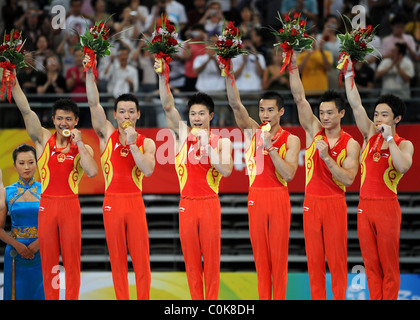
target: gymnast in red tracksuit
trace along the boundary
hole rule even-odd
[[[193,300],[217,300],[218,296],[220,279],[221,217],[221,210],[218,195],[220,178],[230,176],[233,167],[231,140],[210,133],[210,122],[214,115],[214,103],[210,96],[204,93],[195,93],[188,101],[188,114],[192,130],[182,121],[179,113],[176,108],[172,94],[166,85],[165,72],[159,73],[159,89],[162,106],[165,112],[168,127],[174,135],[175,149],[175,166],[179,181],[181,196],[179,207],[179,229],[181,243],[190,293]],[[158,60],[155,60],[154,69],[158,69],[160,65]],[[203,267],[204,263],[204,278],[205,290],[203,290]],[[166,70],[166,64],[163,60],[163,70]]]
[[[404,173],[411,167],[414,150],[413,143],[396,134],[396,128],[403,118],[405,111],[405,104],[400,98],[394,95],[381,95],[376,102],[373,122],[368,118],[353,79],[352,70],[350,61],[345,82],[347,96],[358,127],[364,138],[361,159],[361,184],[358,214],[358,236],[363,259],[365,266],[370,299],[381,300],[397,300],[400,283],[399,258],[399,242],[401,223],[401,211],[397,196],[397,186]]]
[[[311,299],[326,299],[326,272],[325,257],[331,274],[333,299],[345,299],[347,284],[347,206],[345,198],[345,189],[352,184],[358,171],[360,146],[354,139],[341,128],[341,120],[345,114],[345,101],[341,95],[333,91],[327,91],[321,96],[319,108],[319,119],[314,115],[310,104],[306,99],[304,90],[296,63],[296,56],[293,52],[289,76],[291,89],[298,111],[299,121],[305,131],[306,139],[306,147],[305,162],[306,176],[305,197],[303,209],[303,220],[309,279],[311,290]]]
[[[88,69],[86,79],[87,93],[93,127],[99,138],[101,154],[101,163],[105,181],[105,193],[103,207],[103,213],[105,232],[110,259],[115,293],[118,300],[129,300],[127,247],[132,260],[136,281],[137,299],[146,300],[150,298],[151,275],[148,231],[144,204],[142,196],[142,183],[144,176],[148,177],[153,173],[155,165],[155,145],[154,141],[136,132],[135,127],[136,122],[140,117],[139,103],[137,97],[131,94],[123,94],[117,98],[114,104],[114,117],[119,127],[115,128],[107,119],[103,108],[99,102],[99,95],[92,70]],[[89,57],[85,57],[84,61],[85,65],[89,61]]]
[[[34,142],[38,158],[38,167],[42,186],[39,215],[38,232],[45,296],[46,300],[58,300],[60,292],[59,273],[59,258],[61,253],[65,274],[65,299],[70,300],[75,300],[79,298],[80,280],[81,226],[80,206],[78,198],[78,186],[84,172],[89,178],[97,175],[98,167],[93,157],[93,151],[91,147],[83,143],[81,132],[75,128],[79,119],[79,110],[77,105],[69,99],[58,99],[53,106],[53,122],[56,130],[55,134],[42,127],[37,115],[32,111],[22,90],[16,79],[16,84],[13,88],[12,93],[15,101],[23,116],[28,134]],[[66,131],[70,134],[68,137]]]
[[[234,82],[234,76],[232,71],[226,78],[226,86],[229,103],[234,113],[237,124],[244,133],[247,171],[249,178],[248,208],[250,237],[253,250],[258,282],[258,293],[261,300],[286,299],[288,260],[288,249],[291,214],[291,209],[287,181],[293,179],[298,166],[298,156],[300,149],[300,142],[299,138],[291,134],[280,126],[280,119],[284,112],[282,96],[274,92],[268,92],[262,95],[259,104],[259,116],[264,126],[260,126],[251,118],[241,101],[239,92]],[[224,68],[224,64],[219,67]]]

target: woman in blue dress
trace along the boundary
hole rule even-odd
[[[4,188],[0,171],[0,195],[0,239],[7,243],[4,260],[4,289],[3,296],[5,300],[45,300],[44,293],[41,264],[38,242],[38,217],[41,189],[41,184],[33,179],[36,171],[36,154],[35,150],[32,146],[23,144],[19,146],[14,150],[13,155],[14,166],[19,175],[19,180],[15,183]],[[9,212],[11,219],[11,230],[10,234],[5,232],[4,228],[7,212]]]

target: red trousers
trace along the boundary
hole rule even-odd
[[[129,300],[128,269],[127,247],[132,260],[136,283],[137,300],[148,300],[150,295],[151,277],[149,243],[148,230],[143,199],[141,193],[123,194],[114,194],[106,193],[104,198],[103,209],[103,215],[105,231],[110,260],[115,293],[118,300]]]
[[[332,196],[316,196],[306,195],[304,200],[303,215],[304,231],[311,295],[311,299],[316,300],[326,300],[326,268],[325,259],[326,257],[331,276],[333,299],[337,300],[341,300],[345,299],[348,278],[347,257],[347,206],[344,195]]]
[[[248,198],[249,223],[250,237],[253,251],[257,274],[259,299],[263,300],[280,299],[285,299],[287,286],[288,256],[289,234],[290,228],[291,210],[289,194],[287,188],[250,188]]]
[[[65,274],[65,300],[75,300],[79,299],[80,281],[81,229],[81,217],[80,204],[77,195],[63,196],[52,196],[42,195],[41,197],[38,221],[39,226],[39,245],[42,267],[45,296],[46,300],[58,300],[60,291],[59,274],[58,276],[59,268],[60,248]]]
[[[205,300],[217,300],[218,296],[220,280],[221,231],[221,211],[220,202],[218,196],[214,196],[190,198],[182,196],[179,205],[179,226],[180,238],[185,264],[187,278],[192,300],[204,300],[203,283],[203,263],[204,266]]]
[[[397,300],[400,283],[399,258],[399,243],[401,224],[401,209],[397,197],[390,199],[368,199],[360,198],[358,214],[358,233],[360,246],[363,259],[365,266],[370,299],[375,300]]]

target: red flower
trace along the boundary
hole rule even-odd
[[[6,34],[5,36],[5,40],[6,42],[11,40],[9,39],[11,38],[10,34]]]
[[[225,47],[230,48],[233,46],[233,41],[229,39],[225,41]]]
[[[356,36],[355,34],[354,40],[355,42],[359,42],[360,40],[360,36],[358,33]]]
[[[297,30],[293,28],[291,31],[291,35],[293,36],[296,36],[297,34]]]
[[[294,18],[295,20],[299,18],[301,14],[297,12],[294,13]]]
[[[373,31],[373,29],[372,25],[368,25],[366,29],[365,29],[367,33],[368,36],[370,36]]]
[[[226,28],[230,29],[235,28],[234,23],[235,22],[231,21],[228,23],[228,27]]]
[[[16,40],[20,38],[20,33],[18,31],[14,31],[13,35],[13,39]]]
[[[171,37],[170,36],[167,40],[167,43],[172,46],[174,46],[178,44],[178,41],[175,39]]]
[[[17,52],[21,52],[20,51],[22,47],[22,45],[19,45],[16,49]]]
[[[366,49],[367,47],[366,43],[362,42],[361,41],[360,46],[362,49]]]
[[[162,40],[162,35],[158,35],[156,36],[152,39],[152,43],[159,42],[163,41]]]
[[[167,21],[166,24],[166,29],[169,33],[173,33],[171,32],[175,31],[175,27]]]
[[[2,52],[8,49],[8,45],[4,44],[6,45],[1,45],[0,48],[0,52]]]
[[[303,34],[303,37],[307,38],[308,36],[308,35],[305,31]]]
[[[285,16],[284,18],[285,22],[290,22],[291,20],[290,16],[289,15],[285,15]]]
[[[303,28],[306,26],[306,21],[304,20],[300,20],[299,25],[302,29]]]

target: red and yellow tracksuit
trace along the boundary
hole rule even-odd
[[[129,146],[122,145],[119,140],[119,133],[116,129],[109,139],[101,157],[101,162],[105,180],[105,193],[103,207],[103,215],[105,231],[112,272],[115,293],[118,300],[129,300],[127,247],[132,260],[135,275],[137,292],[137,299],[145,300],[149,299],[151,279],[148,230],[144,204],[142,196],[142,180],[144,175],[136,165]],[[142,152],[145,137],[138,133],[136,144]]]
[[[390,300],[397,299],[400,285],[399,256],[399,242],[401,223],[401,211],[397,196],[397,186],[403,175],[394,166],[389,149],[381,149],[383,141],[382,133],[371,137],[361,155],[361,182],[360,199],[358,211],[358,233],[362,256],[365,266],[370,298],[375,300],[380,299]],[[404,139],[397,135],[393,138],[398,146]]]
[[[286,299],[288,260],[288,251],[291,211],[290,201],[287,183],[277,171],[270,156],[261,143],[261,132],[259,129],[254,135],[250,146],[246,152],[246,161],[250,183],[248,199],[249,227],[251,241],[257,274],[259,299],[263,300],[280,299]],[[279,153],[284,160],[287,148],[287,140],[290,133],[280,128],[272,145]]]
[[[305,243],[307,257],[309,278],[311,290],[311,299],[317,300],[326,299],[326,270],[325,259],[326,257],[331,275],[333,299],[345,299],[347,284],[347,206],[345,198],[345,186],[335,179],[325,163],[321,158],[316,147],[316,141],[322,139],[328,143],[324,128],[315,137],[310,147],[306,149],[305,159],[306,163],[306,177],[305,198],[303,208],[303,216]],[[347,143],[352,137],[342,130],[339,139],[333,148],[329,148],[329,154],[340,167],[346,157]]]
[[[185,262],[186,273],[192,300],[214,300],[218,299],[220,276],[221,234],[221,208],[218,196],[219,184],[222,176],[210,162],[209,157],[203,147],[200,147],[194,135],[190,134],[176,156],[175,164],[180,186],[181,196],[179,207],[179,228],[181,245]],[[210,144],[212,148],[217,150],[220,137],[210,134]],[[203,263],[204,269],[205,297],[203,290]]]
[[[78,196],[78,186],[84,172],[80,164],[80,157],[77,145],[69,140],[70,148],[69,152],[63,153],[56,147],[56,133],[48,141],[38,162],[38,169],[41,177],[42,189],[39,214],[39,245],[42,267],[45,296],[46,300],[58,300],[60,291],[58,271],[60,250],[65,273],[65,299],[70,300],[77,300],[79,296],[80,282],[81,227],[81,214]]]

